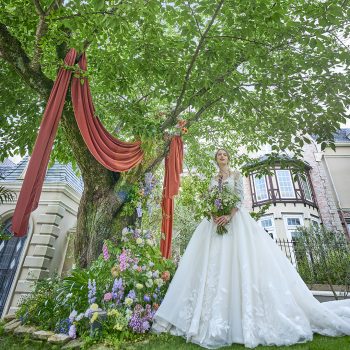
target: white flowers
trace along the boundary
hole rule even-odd
[[[147,288],[149,288],[153,286],[153,280],[152,279],[148,279],[145,284]]]
[[[136,239],[136,243],[139,245],[143,244],[143,239],[139,237],[139,238]]]
[[[158,279],[154,279],[156,280],[154,281],[157,286],[159,287],[163,286],[164,282],[161,278],[156,278]]]
[[[148,271],[146,274],[147,277],[150,278],[152,277],[152,271]]]
[[[144,287],[143,284],[139,283],[138,283],[135,285],[136,289],[140,289],[139,290],[143,288]]]
[[[133,299],[132,299],[128,297],[126,297],[124,301],[124,304],[127,306],[131,306],[133,303]]]

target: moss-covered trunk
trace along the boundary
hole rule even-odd
[[[115,189],[120,181],[120,174],[111,172],[96,161],[85,145],[75,120],[74,114],[68,102],[61,121],[67,138],[81,171],[84,183],[84,189],[80,203],[78,212],[76,236],[74,243],[74,255],[76,263],[83,268],[90,265],[93,260],[97,258],[101,251],[104,240],[110,238],[116,229],[116,222],[119,218],[122,204],[118,199]]]

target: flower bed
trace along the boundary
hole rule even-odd
[[[136,335],[150,330],[153,317],[165,294],[176,267],[175,263],[162,257],[155,239],[150,232],[138,229],[124,228],[118,240],[105,241],[102,255],[87,269],[74,269],[69,276],[62,278],[57,277],[38,282],[35,291],[27,298],[22,301],[16,316],[21,320],[22,324],[34,325],[46,330],[67,334],[73,339],[79,336],[96,337],[112,332],[114,336],[122,338],[132,338]]]

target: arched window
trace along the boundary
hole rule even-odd
[[[6,233],[12,236],[9,240],[0,240],[0,316],[2,315],[8,295],[10,291],[11,287],[17,268],[23,247],[26,239],[26,235],[23,237],[14,237],[12,233],[12,218],[5,222],[2,228]]]

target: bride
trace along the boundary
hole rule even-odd
[[[223,148],[216,151],[215,159],[219,167],[219,174],[211,180],[211,187],[221,180],[241,197],[241,201],[229,215],[214,218],[210,220],[204,219],[197,227],[189,243],[163,301],[155,315],[152,331],[156,333],[167,332],[184,337],[189,341],[206,348],[217,348],[239,342],[250,348],[261,345],[287,345],[312,340],[313,332],[329,336],[350,335],[350,300],[336,301],[321,303],[315,299],[310,291],[285,255],[266,232],[262,229],[242,206],[243,187],[240,173],[229,169],[229,154]],[[228,233],[221,235],[216,233],[216,225],[226,225]]]

